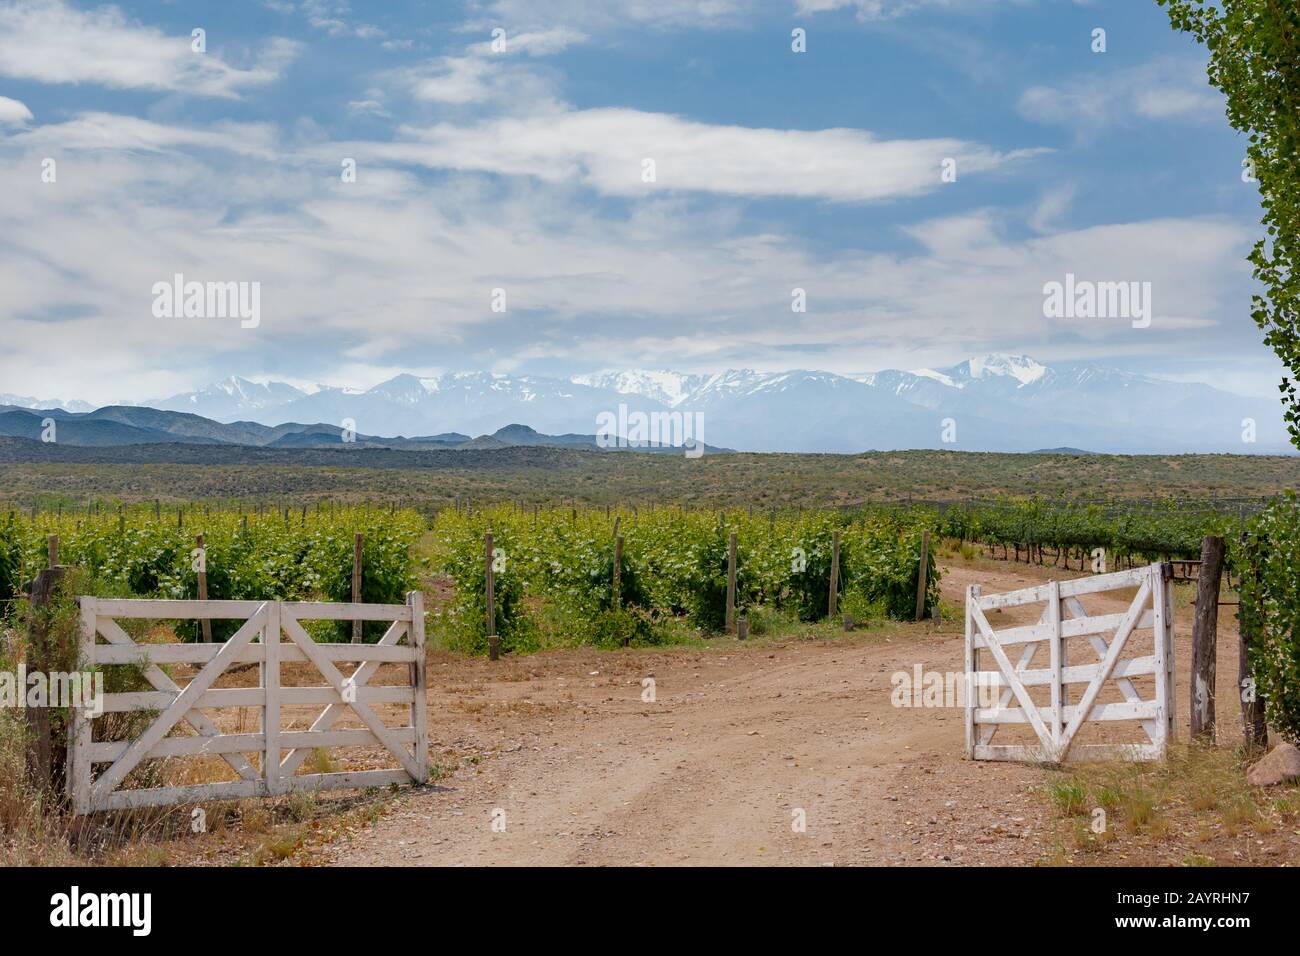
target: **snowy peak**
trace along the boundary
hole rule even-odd
[[[1040,380],[1046,373],[1048,369],[1027,356],[1021,355],[990,354],[977,358],[973,358],[946,373],[956,380],[977,380],[989,377],[1002,377],[1014,379],[1019,383],[1018,388]]]
[[[850,376],[809,369],[767,371],[739,368],[704,375],[660,369],[609,370],[565,378],[480,371],[447,372],[432,378],[402,373],[370,388],[300,387],[277,382],[258,383],[238,376],[150,405],[161,410],[188,412],[219,422],[254,422],[271,427],[287,422],[326,423],[332,428],[351,420],[359,433],[374,436],[427,436],[453,432],[488,436],[517,422],[544,435],[592,435],[601,418],[623,405],[648,414],[667,410],[704,417],[709,444],[752,451],[852,451],[873,448],[940,447],[944,441],[938,423],[950,418],[960,422],[958,449],[1022,451],[1062,446],[1131,452],[1240,450],[1240,422],[1247,417],[1261,423],[1256,451],[1288,450],[1277,401],[1242,399],[1202,384],[1170,382],[1105,366],[1068,362],[1048,367],[1025,355],[994,353],[973,357],[949,367],[883,371]],[[0,404],[53,407],[34,399],[2,400]],[[1151,419],[1151,408],[1169,409],[1168,416]]]
[[[95,406],[80,400],[65,401],[58,399],[43,400],[28,396],[22,396],[4,393],[0,393],[0,406],[7,405],[37,410],[59,409],[71,412],[86,412],[94,410]]]
[[[626,370],[622,371],[607,371],[574,376],[569,380],[575,384],[594,388],[610,390],[625,395],[633,395],[649,399],[672,407],[680,404],[706,381],[707,376],[662,370]]]
[[[422,379],[409,373],[404,373],[373,387],[368,392],[403,405],[417,405],[432,391],[436,390],[437,380]],[[434,382],[434,387],[430,388],[428,382]],[[365,390],[356,390],[364,395]]]
[[[259,383],[235,375],[193,392],[178,394],[162,401],[145,403],[153,407],[164,410],[188,412],[214,418],[249,417],[255,413],[280,407],[306,396],[306,392],[282,382]]]

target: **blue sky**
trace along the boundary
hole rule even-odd
[[[396,373],[475,369],[564,375],[606,368],[821,368],[844,373],[944,365],[987,351],[1027,353],[1046,363],[1083,360],[1271,396],[1282,373],[1249,317],[1249,250],[1260,229],[1257,192],[1240,177],[1244,147],[1204,79],[1204,56],[1152,0],[611,0],[481,0],[469,3],[284,0],[96,5],[54,0],[0,0],[0,392],[104,401],[161,397],[236,373],[248,378],[370,386]],[[1151,281],[1155,318],[1148,329],[1117,320],[1046,320],[1041,289],[1069,272],[1094,281]],[[260,282],[261,322],[155,317],[151,287],[178,272],[190,280]],[[808,312],[791,313],[791,289],[805,289]],[[941,183],[940,163],[956,158],[957,182]],[[342,159],[356,159],[357,182],[340,181]],[[791,51],[792,29],[806,30],[806,53]],[[56,182],[41,182],[43,160],[56,160]],[[206,31],[206,52],[191,50],[193,28]],[[1096,27],[1106,29],[1106,52],[1091,51]],[[505,289],[506,311],[491,311],[493,289]],[[645,158],[656,161],[656,182],[642,181]],[[494,28],[504,30],[505,50],[490,49]]]

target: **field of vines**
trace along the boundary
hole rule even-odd
[[[496,630],[503,650],[530,650],[546,642],[545,634],[563,632],[567,641],[605,646],[655,644],[667,640],[675,627],[717,634],[725,624],[729,542],[735,532],[737,544],[735,605],[739,614],[771,612],[811,622],[828,616],[834,533],[840,532],[839,608],[863,621],[873,616],[911,619],[916,606],[922,530],[930,530],[930,514],[900,512],[851,516],[832,511],[795,513],[689,512],[677,508],[646,510],[551,509],[528,511],[505,505],[479,511],[443,510],[434,520],[435,564],[455,582],[455,598],[446,620],[451,645],[480,654],[487,647],[486,534],[492,532]],[[938,579],[932,551],[929,556],[927,610],[938,601]],[[614,572],[616,528],[623,541],[615,602]]]
[[[96,514],[46,513],[0,517],[0,599],[11,601],[48,561],[48,538],[57,535],[59,564],[85,569],[99,595],[193,600],[198,594],[197,535],[204,535],[204,566],[208,599],[350,601],[355,533],[363,533],[362,601],[376,603],[404,603],[406,592],[418,584],[412,548],[425,530],[425,520],[419,513],[362,507],[241,512],[192,508],[182,514],[140,507]],[[225,638],[239,622],[213,621],[216,639]],[[177,631],[183,639],[195,640],[195,622],[182,622]]]
[[[813,622],[828,617],[832,540],[837,531],[841,541],[837,605],[858,620],[910,619],[915,613],[922,535],[979,545],[992,555],[1084,568],[1096,548],[1105,548],[1112,569],[1124,563],[1198,557],[1202,536],[1215,532],[1235,540],[1242,526],[1240,516],[1182,503],[1138,507],[1012,499],[1001,501],[836,510],[700,510],[687,507],[531,508],[506,504],[426,510],[368,507],[225,508],[194,504],[175,512],[152,506],[0,515],[0,600],[11,601],[47,562],[47,539],[57,534],[60,564],[85,568],[103,595],[194,599],[198,593],[196,534],[204,535],[207,594],[212,599],[350,600],[354,534],[364,534],[362,601],[397,604],[419,582],[422,563],[452,586],[431,607],[448,646],[478,654],[487,648],[485,533],[494,534],[495,622],[502,649],[525,651],[562,642],[608,646],[660,643],[688,633],[718,633],[725,623],[729,537],[737,535],[736,609],[757,632],[777,618]],[[926,612],[938,602],[938,576],[932,547],[928,560]],[[613,576],[616,527],[623,540],[617,602]],[[178,622],[181,639],[197,639],[195,622]],[[215,638],[222,639],[234,624],[214,622]],[[427,534],[431,552],[415,547]]]
[[[1191,502],[1159,502],[1139,505],[1091,504],[1029,500],[1010,500],[990,503],[963,503],[946,506],[937,518],[936,528],[947,537],[979,543],[1008,558],[1043,561],[1045,550],[1053,563],[1079,559],[1081,569],[1095,549],[1105,549],[1111,566],[1162,560],[1197,560],[1200,555],[1202,538],[1209,533],[1232,538],[1244,527],[1242,514],[1221,512],[1208,505]]]

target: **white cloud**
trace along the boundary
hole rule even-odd
[[[494,51],[491,37],[471,44],[460,54],[442,56],[426,63],[388,72],[385,78],[403,88],[418,100],[454,105],[494,101],[509,111],[549,110],[556,108],[555,82],[550,74],[533,64],[520,62],[520,53],[534,58],[550,56],[589,38],[582,32],[564,27],[504,35],[504,48]]]
[[[1044,192],[1026,222],[1035,232],[1044,233],[1055,231],[1058,223],[1073,204],[1077,191],[1077,185],[1071,182],[1051,187]]]
[[[450,56],[440,58],[427,65],[401,71],[400,75],[416,99],[452,104],[463,104],[487,100],[497,94],[499,75],[494,65],[482,58],[471,56]]]
[[[348,107],[351,112],[364,115],[366,114],[384,118],[391,118],[391,114],[378,99],[365,99],[363,100],[353,100],[348,103]]]
[[[438,168],[488,172],[584,185],[607,195],[641,197],[679,190],[750,196],[788,196],[856,202],[920,195],[939,187],[942,160],[955,157],[960,175],[993,171],[1041,151],[1024,150],[1001,153],[983,145],[952,139],[882,140],[865,131],[849,129],[806,131],[711,125],[671,115],[624,109],[592,109],[492,120],[469,128],[443,123],[427,129],[406,128],[407,142],[367,144],[366,150],[377,158]],[[643,182],[643,160],[655,162],[655,183]]]
[[[132,21],[117,7],[105,6],[93,11],[81,11],[60,0],[12,0],[0,3],[0,75],[51,84],[91,83],[113,88],[171,91],[216,97],[237,97],[241,89],[273,82],[297,53],[298,45],[289,40],[274,37],[267,43],[257,64],[247,69],[233,67],[213,52],[193,53],[190,35],[170,35]]]
[[[1110,72],[1099,71],[1056,86],[1038,85],[1025,90],[1017,107],[1024,117],[1038,122],[1073,127],[1082,134],[1110,125],[1148,120],[1169,120],[1200,122],[1222,119],[1224,111],[1222,96],[1208,86],[1203,63],[1163,58],[1144,65]]]
[[[761,9],[758,0],[604,0],[600,3],[592,3],[588,0],[494,0],[484,8],[488,19],[473,22],[473,27],[502,26],[509,30],[554,28],[560,25],[588,32],[604,31],[629,27],[674,28],[702,28],[739,25],[746,16]]]
[[[496,56],[526,53],[535,56],[548,56],[562,51],[568,47],[582,43],[590,39],[584,32],[568,28],[554,28],[511,34],[508,30],[503,38],[505,47],[499,52],[493,49],[493,40],[488,39],[471,46],[472,51],[488,56]]]
[[[472,174],[431,179],[380,165],[338,143],[297,150],[263,126],[187,129],[89,113],[58,127],[42,127],[0,141],[0,179],[9,198],[0,208],[0,231],[9,243],[0,263],[0,378],[10,392],[71,394],[97,400],[169,394],[229,373],[344,381],[361,369],[445,365],[496,367],[534,357],[578,363],[600,353],[618,364],[859,368],[931,364],[956,354],[1008,350],[1059,356],[1069,348],[1155,350],[1168,357],[1205,355],[1215,322],[1236,316],[1248,292],[1250,230],[1213,219],[1177,219],[1115,225],[1022,239],[1000,213],[929,220],[908,231],[917,246],[910,254],[815,250],[799,235],[781,235],[748,225],[740,201],[652,196],[611,210],[596,209],[585,195],[525,177],[494,181]],[[1047,322],[1042,316],[1042,285],[1070,271],[1089,279],[1152,281],[1157,315],[1151,330],[1132,330],[1127,323]],[[254,331],[218,321],[157,320],[150,312],[152,284],[179,272],[198,280],[262,282],[262,325]],[[28,188],[52,143],[63,143],[58,184]],[[357,183],[322,174],[325,156],[358,155]],[[790,289],[807,289],[810,313],[790,314]],[[167,355],[166,371],[142,372],[141,355]],[[509,312],[490,311],[490,290],[508,289]]]
[[[1034,0],[796,0],[796,13],[800,15],[812,14],[848,8],[856,10],[857,17],[862,20],[877,20],[901,16],[927,8],[946,10],[957,10],[1004,5],[1023,6]]]
[[[20,101],[6,97],[0,96],[0,125],[21,126],[33,119],[33,115],[27,106]]]
[[[61,151],[93,150],[163,152],[194,148],[203,151],[223,151],[270,160],[276,157],[275,144],[277,136],[275,128],[269,124],[218,122],[201,129],[168,125],[123,115],[87,111],[64,123],[43,125],[12,137],[10,143]]]

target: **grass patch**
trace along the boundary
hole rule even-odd
[[[1300,861],[1300,790],[1260,790],[1245,783],[1246,756],[1234,750],[1197,745],[1172,746],[1166,761],[1147,763],[1107,763],[1048,771],[1053,775],[1043,787],[1044,798],[1053,805],[1060,821],[1055,850],[1047,860],[1067,865],[1085,853],[1094,862],[1105,862],[1112,855],[1123,864],[1205,865],[1230,864],[1276,865]]]

